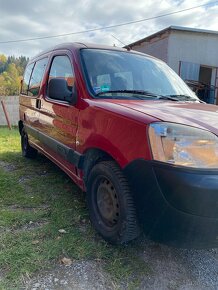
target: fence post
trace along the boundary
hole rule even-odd
[[[3,100],[1,100],[2,107],[4,112],[8,127],[11,131],[11,128],[12,130],[9,118],[8,113],[7,111]]]

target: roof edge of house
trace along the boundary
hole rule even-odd
[[[148,41],[153,38],[163,34],[168,31],[170,31],[169,32],[173,30],[178,31],[194,32],[199,33],[216,34],[218,37],[218,31],[209,30],[194,28],[178,26],[174,26],[172,25],[155,33],[148,36],[125,46],[123,47],[125,48],[132,47],[136,45],[139,45],[144,42]]]

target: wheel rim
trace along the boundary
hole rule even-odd
[[[97,204],[98,210],[102,219],[106,225],[111,227],[116,225],[118,222],[120,214],[120,209],[118,197],[115,189],[113,185],[109,180],[104,178],[100,182],[97,191]]]

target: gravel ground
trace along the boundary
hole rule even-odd
[[[189,290],[218,289],[218,249],[204,250],[197,250],[177,249],[154,243],[151,242],[145,250],[143,254],[143,259],[148,262],[149,261],[153,272],[148,279],[142,281],[140,289],[178,289]]]
[[[52,271],[40,275],[36,278],[31,281],[27,282],[25,290],[37,290],[41,289],[46,290],[70,290],[74,289],[83,290],[93,290],[98,289],[100,290],[117,289],[117,286],[111,280],[109,276],[104,272],[99,264],[95,262],[89,261],[81,261],[83,262],[78,262],[70,266],[59,266]]]
[[[148,241],[144,241],[143,250],[140,254],[142,258],[148,264],[152,272],[141,279],[140,286],[136,289],[158,289],[163,290],[167,289],[190,290],[218,290],[218,249],[204,250],[191,250],[171,248],[160,244]],[[101,264],[91,261],[74,262],[71,266],[59,266],[51,271],[40,275],[32,280],[26,283],[25,290],[57,290],[61,289],[66,290],[79,289],[77,290],[112,289],[128,289],[128,285],[126,281],[122,281],[117,285],[113,280],[102,268]]]

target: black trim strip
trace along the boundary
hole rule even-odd
[[[178,165],[176,165],[164,162],[153,160],[147,160],[140,158],[138,159],[133,160],[136,161],[143,161],[147,163],[149,165],[154,167],[155,168],[161,168],[173,171],[173,172],[176,170],[183,173],[197,174],[214,175],[214,174],[218,175],[218,167],[216,168],[202,168],[190,167]],[[124,169],[129,166],[129,164],[127,164],[127,165]],[[133,162],[132,160],[131,164]]]
[[[37,129],[31,127],[27,125],[24,125],[26,132],[31,135],[42,143],[47,146],[55,152],[59,154],[61,156],[67,161],[68,161],[74,165],[79,169],[83,169],[84,154],[80,154],[80,153],[65,145],[51,137],[41,132]]]

